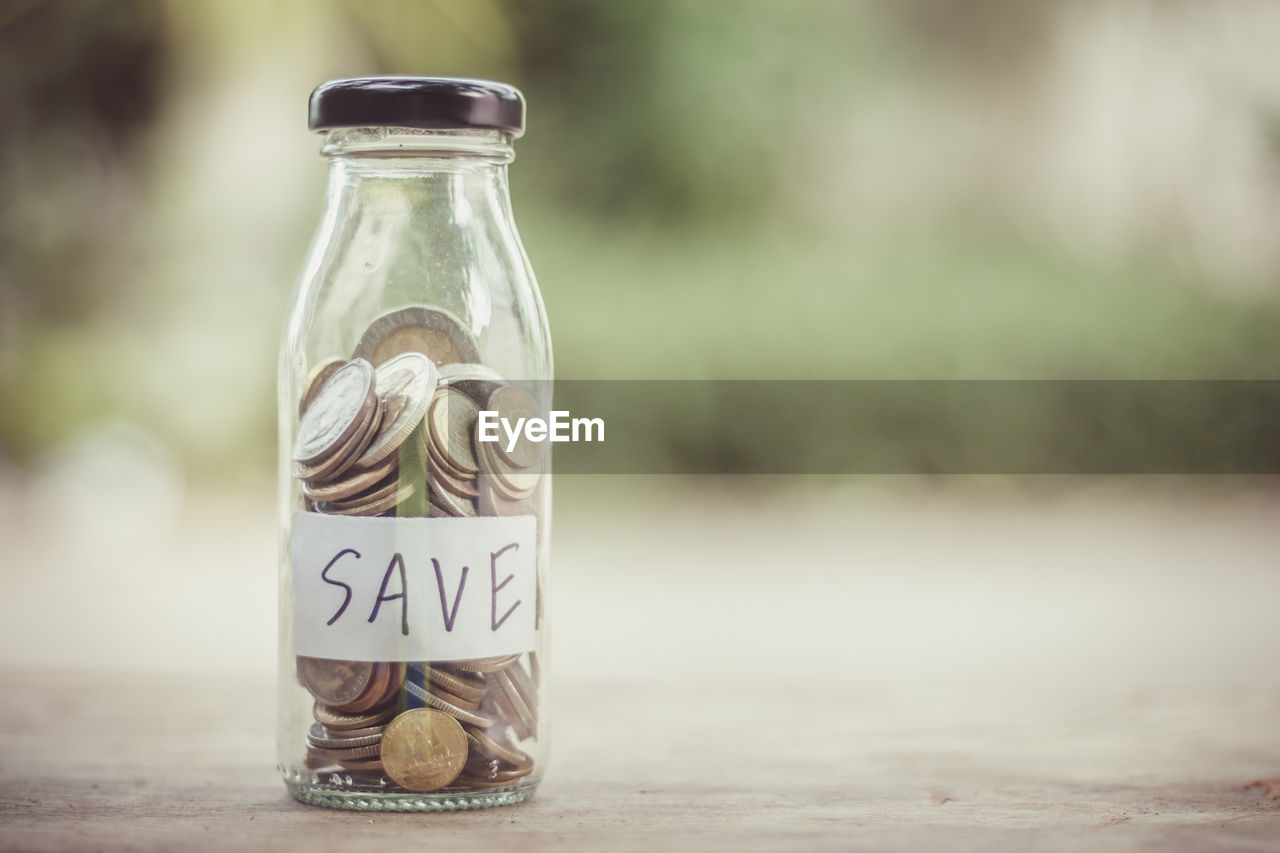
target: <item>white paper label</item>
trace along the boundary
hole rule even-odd
[[[456,518],[391,518],[335,516],[301,511],[295,512],[291,545],[295,654],[324,658],[369,661],[447,661],[519,653],[534,649],[536,597],[536,520],[533,516]]]

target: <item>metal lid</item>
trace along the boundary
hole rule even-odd
[[[460,78],[389,76],[335,80],[324,83],[315,89],[309,100],[309,129],[317,131],[333,128],[390,126],[429,129],[495,129],[521,135],[524,127],[524,100],[519,90],[506,84],[485,80]]]

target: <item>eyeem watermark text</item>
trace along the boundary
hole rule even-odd
[[[504,438],[507,451],[512,453],[522,434],[530,442],[604,442],[604,418],[572,418],[567,410],[551,410],[547,421],[541,418],[517,418],[513,424],[509,419],[501,418],[496,411],[481,410],[479,414],[477,436],[478,440],[484,442],[502,442]]]

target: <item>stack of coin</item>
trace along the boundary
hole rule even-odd
[[[533,760],[511,740],[510,733],[520,740],[536,737],[537,721],[537,690],[516,654],[498,657],[410,666],[410,677],[403,686],[410,696],[459,721],[470,745],[468,763],[458,783],[487,787],[508,783],[530,773]],[[426,690],[416,682],[426,682]]]
[[[303,481],[302,493],[314,511],[343,515],[377,515],[391,511],[422,490],[419,476],[401,476],[401,450],[420,425],[438,383],[438,369],[424,354],[408,352],[393,357],[375,369],[364,359],[356,358],[330,373],[313,397],[300,422],[294,454],[296,475]]]
[[[405,672],[405,664],[347,661],[299,656],[297,660],[298,679],[317,699],[312,711],[316,721],[307,733],[308,765],[315,767],[336,764],[350,770],[380,770],[380,742],[383,729],[394,715]]]
[[[456,387],[447,385],[438,388],[428,410],[425,429],[421,431],[422,455],[426,462],[429,476],[430,512],[433,517],[474,517],[478,514],[477,501],[479,494],[477,485],[478,467],[475,438],[479,408],[475,401]]]
[[[480,362],[477,343],[453,314],[428,306],[411,306],[379,316],[363,335],[351,360],[332,359],[315,368],[300,403],[301,415],[293,455],[307,510],[329,514],[454,517],[536,514],[535,495],[540,475],[540,448],[523,438],[509,451],[505,443],[476,440],[480,404],[510,421],[541,415],[532,397]],[[450,662],[372,663],[298,657],[298,679],[315,696],[314,723],[307,732],[308,766],[384,773],[397,785],[411,791],[497,787],[512,784],[532,771],[534,761],[517,743],[537,736],[536,656],[529,654],[527,671],[520,655]]]
[[[478,478],[478,503],[481,514],[499,516],[525,515],[535,513],[531,501],[540,480],[542,455],[541,446],[533,441],[522,431],[514,446],[509,447],[505,440],[476,442],[477,460],[481,474]],[[530,394],[518,386],[503,384],[494,389],[489,395],[484,409],[495,412],[500,423],[516,424],[522,419],[542,417],[541,409]]]

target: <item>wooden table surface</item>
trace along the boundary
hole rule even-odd
[[[562,514],[557,531],[551,764],[538,795],[517,807],[443,815],[361,814],[298,805],[287,796],[274,768],[273,529],[244,508],[197,506],[180,520],[172,541],[189,559],[175,564],[167,545],[144,559],[102,563],[68,586],[72,555],[11,529],[0,663],[0,849],[172,850],[613,849],[1280,850],[1280,804],[1248,781],[1280,775],[1280,696],[1276,500],[1265,496],[1228,502],[1103,500],[991,506],[953,500],[847,505],[827,499],[791,510],[712,501],[615,517]]]

